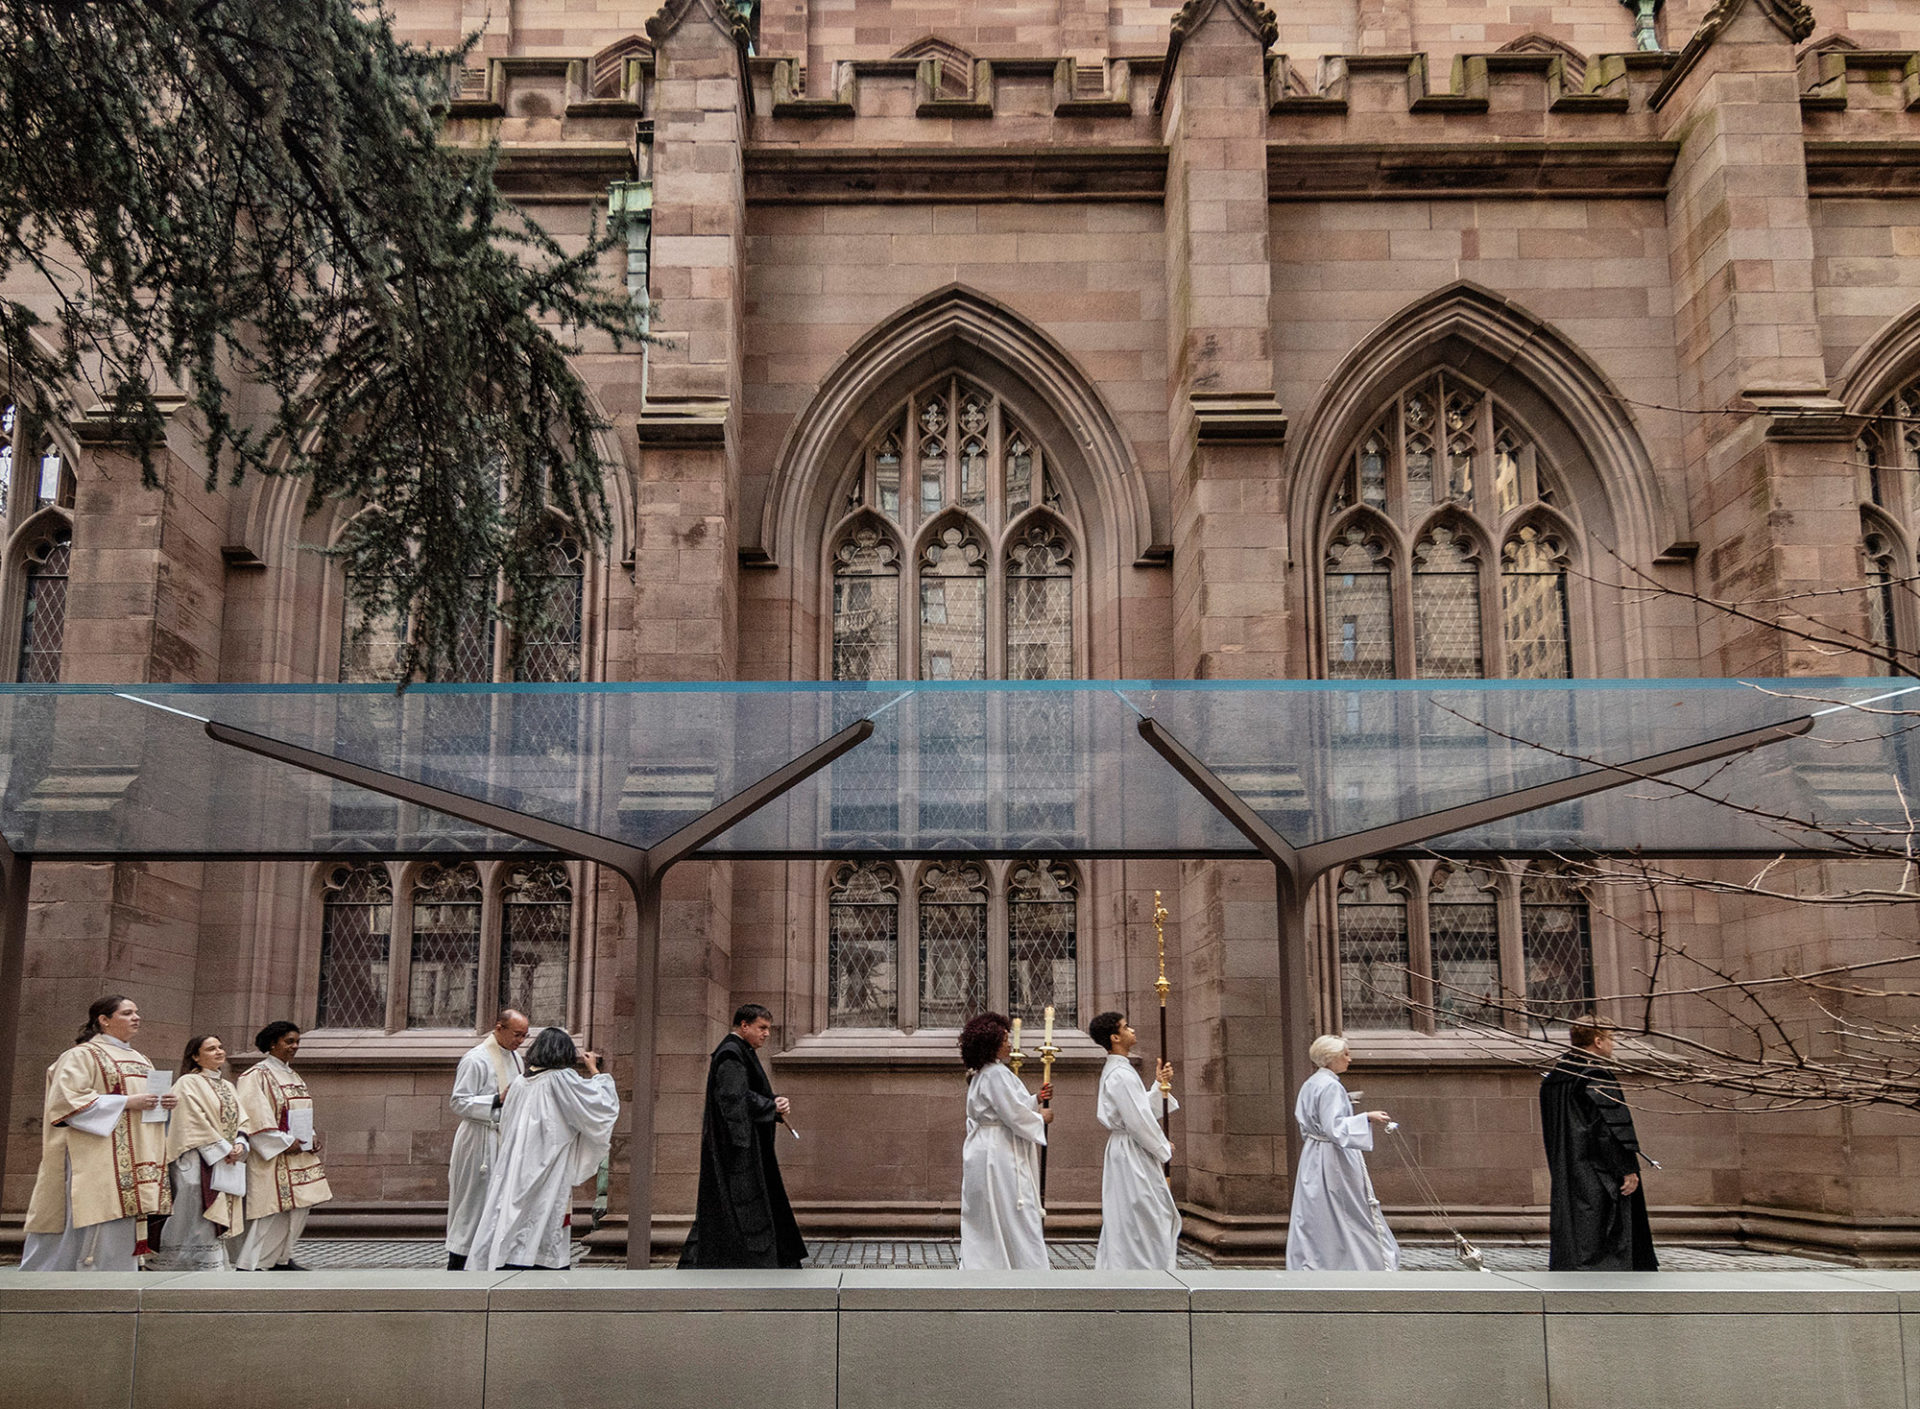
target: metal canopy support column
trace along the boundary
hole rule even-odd
[[[665,872],[708,842],[851,750],[874,733],[873,720],[862,718],[648,848],[644,849],[329,755],[214,722],[205,724],[206,734],[217,741],[551,848],[555,851],[609,867],[625,879],[636,910],[635,1003],[632,1034],[635,1074],[630,1110],[628,1222],[628,1266],[647,1267],[651,1257],[652,1190],[653,1072],[658,980],[661,886]],[[6,1000],[4,958],[0,952],[0,1005]],[[23,917],[25,887],[20,884]]]
[[[1310,921],[1307,909],[1316,882],[1331,871],[1365,857],[1416,846],[1441,837],[1744,752],[1807,733],[1815,722],[1810,715],[1616,765],[1599,765],[1570,777],[1295,849],[1160,722],[1144,715],[1136,724],[1141,737],[1217,809],[1275,867],[1279,971],[1287,1029],[1283,1039],[1283,1070],[1289,1094],[1298,1090],[1309,1074],[1306,1046],[1317,1026],[1307,981]],[[1296,1123],[1286,1122],[1289,1166],[1297,1168],[1301,1139]]]
[[[17,855],[0,839],[0,1104],[10,1110],[13,1098],[17,1051],[21,1036],[20,1018],[24,972],[25,934],[32,865],[31,858]],[[12,1120],[9,1116],[0,1119],[0,1207],[4,1207],[4,1195]]]

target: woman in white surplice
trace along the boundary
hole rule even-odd
[[[580,1053],[564,1028],[546,1028],[533,1040],[526,1059],[527,1076],[509,1086],[502,1109],[498,1150],[493,1159],[486,1197],[467,1263],[472,1270],[523,1269],[565,1270],[570,1266],[569,1201],[571,1189],[594,1175],[608,1150],[620,1103],[611,1076],[601,1072],[597,1053]]]
[[[967,1119],[962,1168],[960,1267],[965,1270],[1042,1269],[1048,1268],[1038,1176],[1038,1155],[1054,1112],[1039,1105],[1052,1094],[1050,1085],[1043,1085],[1036,1098],[1003,1062],[1012,1053],[1008,1019],[990,1012],[969,1020],[959,1037],[960,1052],[970,1074],[966,1108]]]
[[[1322,1035],[1311,1044],[1310,1055],[1318,1070],[1301,1086],[1294,1113],[1304,1138],[1289,1218],[1287,1261],[1288,1270],[1398,1270],[1399,1248],[1383,1217],[1366,1168],[1364,1153],[1373,1147],[1373,1126],[1390,1124],[1386,1111],[1355,1113],[1351,1098],[1337,1077],[1350,1065],[1351,1053],[1345,1038]]]

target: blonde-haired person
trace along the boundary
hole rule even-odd
[[[1375,1197],[1363,1154],[1373,1146],[1373,1127],[1390,1123],[1386,1111],[1355,1112],[1351,1098],[1339,1079],[1351,1062],[1351,1050],[1345,1038],[1323,1034],[1310,1045],[1309,1054],[1317,1069],[1300,1089],[1294,1112],[1304,1138],[1289,1218],[1287,1265],[1290,1270],[1398,1270],[1399,1250]]]
[[[242,1115],[237,1090],[221,1073],[227,1055],[222,1041],[212,1034],[190,1038],[173,1091],[179,1100],[167,1127],[166,1155],[173,1182],[173,1211],[161,1230],[158,1253],[147,1263],[149,1270],[187,1271],[220,1270],[228,1265],[227,1252],[245,1229],[246,1161],[250,1143],[241,1131]]]

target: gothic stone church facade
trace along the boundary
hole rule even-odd
[[[624,270],[669,346],[579,359],[610,429],[612,541],[553,526],[552,587],[572,621],[525,652],[524,677],[569,680],[1523,677],[1844,673],[1864,668],[1705,608],[1683,594],[1762,599],[1843,586],[1829,619],[1902,650],[1918,648],[1914,407],[1920,406],[1920,10],[1891,0],[1670,0],[1645,19],[1616,0],[1302,0],[1273,14],[1253,0],[1003,0],[950,4],[768,0],[745,19],[713,1],[398,0],[403,32],[442,45],[484,29],[450,116],[449,141],[499,140],[510,191],[549,228],[577,237],[610,203],[639,214]],[[1270,872],[1254,866],[952,856],[931,862],[687,864],[669,885],[657,1055],[657,1241],[671,1243],[692,1207],[705,1056],[741,1000],[775,1011],[774,1070],[809,1138],[780,1147],[791,1192],[815,1230],[953,1227],[964,1093],[952,1032],[971,1010],[1058,1007],[1066,1028],[1051,1184],[1060,1227],[1087,1227],[1099,1199],[1090,1015],[1120,1006],[1151,1032],[1154,890],[1166,894],[1180,1095],[1174,1178],[1195,1236],[1244,1256],[1279,1250],[1289,1187],[1280,1050],[1314,1035],[1282,1026]],[[40,1073],[100,991],[137,994],[155,1058],[206,1030],[237,1048],[268,1019],[300,1021],[339,1214],[428,1232],[444,1194],[452,1065],[502,999],[596,1036],[631,1091],[629,903],[589,867],[316,859],[311,863],[37,867],[7,1188],[15,1221],[36,1155]],[[204,493],[185,437],[162,494],[84,425],[9,420],[0,617],[21,680],[326,682],[379,672],[383,642],[345,640],[346,586],[316,546],[340,530],[286,483]],[[1308,970],[1323,1022],[1356,1038],[1356,1084],[1405,1122],[1442,1197],[1482,1230],[1539,1231],[1547,1195],[1530,1071],[1497,1062],[1438,1013],[1411,1019],[1382,974],[1509,986],[1568,1003],[1630,987],[1642,952],[1619,910],[1538,860],[1465,868],[1383,857],[1329,885]],[[1920,1253],[1919,1134],[1889,1114],[1644,1115],[1656,1214],[1668,1231],[1774,1238],[1873,1256]],[[1881,953],[1901,929],[1694,893],[1666,918],[1696,951],[1759,969]],[[1375,1178],[1402,1228],[1429,1227],[1404,1170],[1382,1158]],[[505,678],[508,646],[477,620],[461,678]]]

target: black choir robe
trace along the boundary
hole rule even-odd
[[[774,1148],[777,1118],[770,1084],[752,1045],[731,1032],[711,1055],[703,1124],[697,1212],[679,1264],[683,1268],[798,1268],[807,1251],[788,1202]]]
[[[1576,1048],[1564,1054],[1542,1081],[1540,1095],[1543,1135],[1551,1177],[1550,1270],[1652,1271],[1658,1268],[1649,1225],[1643,1186],[1627,1197],[1618,1192],[1627,1175],[1639,1173],[1639,1148],[1631,1116],[1617,1081],[1600,1060]]]

